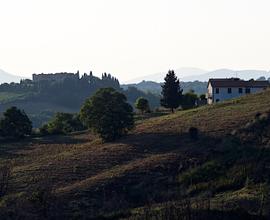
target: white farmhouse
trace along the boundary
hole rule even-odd
[[[268,87],[269,87],[269,82],[267,81],[262,81],[248,80],[250,81],[241,80],[238,78],[230,78],[220,79],[216,78],[218,79],[209,79],[208,85],[207,88],[208,90],[206,95],[208,104],[216,103],[221,101],[230,99],[242,96],[247,94],[254,93],[264,90]]]

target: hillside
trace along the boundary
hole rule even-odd
[[[135,130],[126,137],[112,143],[103,143],[96,137],[88,132],[79,133],[71,135],[29,139],[19,143],[2,143],[0,148],[1,164],[9,164],[12,169],[9,187],[6,195],[0,198],[0,212],[1,216],[24,219],[60,218],[67,219],[118,219],[122,218],[131,219],[176,219],[178,215],[201,217],[200,219],[220,219],[216,217],[227,217],[231,219],[239,219],[244,216],[244,219],[260,219],[269,214],[269,171],[270,159],[269,142],[270,138],[268,133],[248,142],[241,138],[243,134],[241,128],[254,119],[259,111],[263,115],[270,110],[270,90],[265,92],[218,104],[185,111],[180,111],[174,114],[146,120],[138,123]],[[196,127],[200,131],[198,140],[191,140],[187,132],[190,127]],[[269,131],[269,124],[264,124],[263,130]],[[254,134],[255,130],[250,129],[246,136]]]
[[[125,90],[129,88],[130,87],[134,87],[141,91],[148,93],[149,92],[151,93],[160,95],[162,90],[162,86],[161,88],[162,83],[158,83],[151,81],[142,81],[142,82],[135,84],[137,83],[131,84],[127,84],[121,85],[121,89],[122,88]],[[205,94],[207,90],[207,82],[196,81],[188,82],[182,82],[181,80],[180,85],[182,90],[183,88],[183,93],[186,93],[190,91],[190,90],[194,90],[194,92],[198,95]]]
[[[91,71],[89,75],[85,74],[80,77],[78,73],[66,73],[44,74],[34,76],[44,78],[47,80],[36,81],[34,80],[23,80],[19,83],[1,84],[0,87],[0,115],[10,107],[15,106],[25,111],[30,118],[35,128],[41,127],[45,123],[46,123],[52,118],[54,114],[58,112],[77,113],[86,99],[92,96],[98,89],[102,88],[111,87],[124,93],[127,98],[129,103],[133,106],[137,98],[144,97],[148,99],[150,107],[153,109],[159,106],[160,102],[160,98],[157,94],[146,93],[135,88],[129,88],[124,91],[121,88],[117,79],[109,74],[104,73],[101,78],[95,77]],[[58,76],[61,80],[56,80]]]

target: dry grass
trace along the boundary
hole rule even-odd
[[[112,200],[114,193],[120,190],[123,196],[123,188],[130,185],[138,187],[144,187],[143,183],[148,184],[147,188],[152,186],[155,191],[159,184],[164,186],[170,182],[166,176],[169,172],[172,175],[187,163],[192,163],[193,159],[199,163],[205,160],[213,148],[219,140],[213,139],[222,137],[249,121],[258,112],[265,112],[270,110],[270,90],[260,94],[256,94],[211,106],[206,106],[169,115],[145,120],[143,123],[139,123],[134,131],[126,137],[114,143],[102,143],[97,137],[87,132],[65,136],[26,140],[20,143],[1,144],[0,151],[0,163],[5,163],[6,160],[12,160],[13,166],[11,185],[8,194],[13,195],[32,190],[33,186],[43,183],[43,179],[38,177],[45,173],[52,184],[56,196],[65,200],[69,208],[74,206],[74,202],[83,203],[87,200],[87,208],[93,199],[99,199],[98,195],[103,193],[101,189],[105,187]],[[201,140],[194,142],[190,141],[186,133],[190,127],[196,127],[200,130]],[[67,213],[71,214],[72,208]]]

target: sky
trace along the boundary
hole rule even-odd
[[[98,76],[103,72],[111,73],[122,81],[128,80],[145,75],[161,72],[182,67],[195,67],[210,70],[221,68],[270,70],[270,0],[264,0],[23,0],[0,0],[0,68],[12,74],[30,77],[32,73],[64,72],[75,72],[80,69],[80,73],[92,71]]]

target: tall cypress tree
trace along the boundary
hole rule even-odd
[[[173,114],[175,108],[179,107],[179,106],[181,102],[182,93],[182,89],[180,87],[179,79],[178,79],[173,70],[169,70],[164,80],[165,80],[165,82],[162,86],[162,98],[160,101],[161,105],[166,108],[170,108]]]

